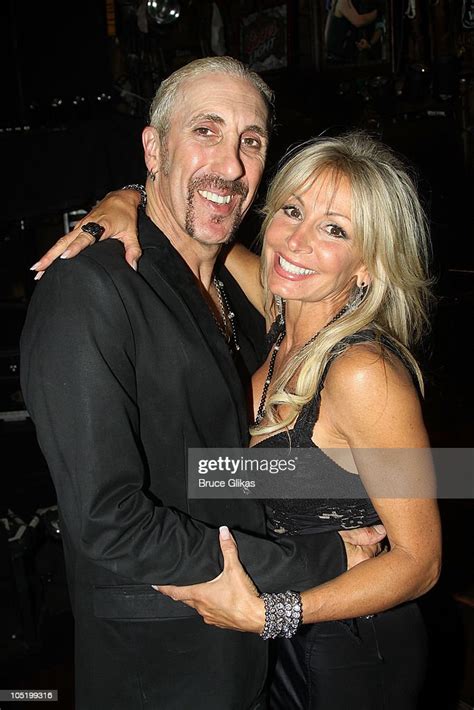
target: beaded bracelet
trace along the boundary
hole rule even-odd
[[[295,635],[302,622],[302,604],[300,592],[288,591],[287,592],[270,594],[266,593],[261,594],[265,608],[265,622],[264,627],[260,635],[262,639],[267,640],[279,637],[290,638]]]
[[[144,185],[138,184],[130,184],[120,188],[123,190],[134,190],[138,192],[140,196],[140,202],[139,207],[145,209],[147,202],[147,193]]]

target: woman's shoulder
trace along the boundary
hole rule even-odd
[[[361,341],[350,344],[332,363],[327,374],[322,403],[325,409],[325,415],[335,430],[352,445],[361,447],[408,446],[407,442],[420,441],[424,442],[426,438],[419,395],[410,371],[401,359],[381,341],[375,339],[367,342]]]
[[[326,393],[332,393],[336,396],[340,396],[357,401],[363,401],[367,404],[372,400],[391,394],[400,389],[416,391],[414,385],[411,371],[402,354],[394,342],[387,338],[360,333],[346,339],[343,347],[332,361],[328,370],[325,385]]]

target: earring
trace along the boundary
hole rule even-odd
[[[154,182],[156,177],[156,172],[153,172],[149,170],[147,172],[147,177],[151,179],[152,182]]]
[[[275,303],[277,312],[277,316],[280,324],[281,326],[284,322],[284,317],[285,303],[284,299],[280,296],[275,294],[274,299]]]
[[[363,301],[366,295],[368,288],[365,283],[366,282],[361,282],[361,284],[357,286],[353,296],[348,305],[348,310],[353,311],[357,309]]]

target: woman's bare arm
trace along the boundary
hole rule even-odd
[[[303,593],[304,619],[306,623],[344,618],[379,612],[419,596],[429,590],[438,579],[441,560],[441,539],[438,509],[434,498],[411,497],[421,491],[425,496],[428,489],[434,492],[434,476],[428,451],[429,444],[415,387],[401,364],[389,362],[363,346],[358,346],[334,362],[326,380],[321,408],[340,436],[349,443],[361,477],[370,494],[373,489],[378,497],[370,497],[385,527],[390,544],[390,551],[358,565],[331,582]]]
[[[142,252],[139,244],[137,232],[137,210],[140,203],[140,195],[135,189],[114,191],[107,194],[84,218],[80,220],[72,231],[62,237],[32,266],[30,270],[37,271],[37,280],[56,258],[72,258],[95,242],[88,233],[81,231],[82,226],[88,222],[96,222],[106,229],[100,239],[114,238],[119,239],[124,244],[126,261],[135,269]],[[225,265],[236,280],[254,307],[263,315],[263,294],[259,274],[259,257],[239,243],[230,248],[225,258]]]
[[[390,544],[390,551],[360,563],[330,582],[302,593],[304,616],[304,623],[343,619],[377,613],[419,596],[431,588],[439,577],[441,554],[440,524],[436,501],[430,498],[387,498],[380,496],[372,501],[386,529]],[[367,463],[363,453],[373,451],[392,452],[386,459],[396,462],[393,471],[383,471],[389,478],[400,474],[396,454],[398,447],[402,451],[426,451],[428,440],[421,416],[417,394],[404,368],[390,364],[359,346],[333,364],[325,384],[323,405],[342,438],[349,442],[356,461],[361,466],[360,475],[369,488],[373,488],[374,482],[371,471],[363,470]],[[235,542],[226,540],[224,557],[225,565],[223,573],[212,582],[186,587],[160,587],[160,591],[197,609],[206,622],[222,627],[258,633],[262,630],[264,615],[263,603],[239,561]],[[413,472],[429,486],[433,471],[426,464],[426,457],[422,457],[424,469]]]
[[[253,306],[264,316],[264,312],[263,291],[260,279],[260,258],[240,243],[234,243],[227,253],[224,261],[225,265],[237,282]]]

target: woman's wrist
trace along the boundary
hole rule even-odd
[[[260,597],[254,597],[252,602],[251,607],[248,612],[248,620],[250,623],[252,628],[248,629],[253,633],[261,634],[263,630],[265,623],[265,607],[263,599],[259,596]]]
[[[261,595],[264,603],[265,615],[265,623],[260,635],[264,640],[273,639],[279,637],[290,638],[294,636],[298,630],[302,622],[302,614],[303,616],[301,593],[289,590],[285,592],[271,594],[265,593]]]
[[[301,620],[301,624],[314,623],[314,621],[309,623],[308,619],[310,615],[311,603],[311,591],[308,590],[301,593],[301,601],[302,607]],[[314,588],[312,591],[314,594]]]
[[[144,185],[138,184],[132,184],[124,186],[121,190],[127,191],[129,195],[133,196],[133,199],[136,206],[145,209],[147,204],[147,195],[146,190]]]

